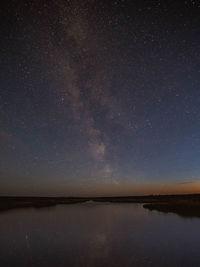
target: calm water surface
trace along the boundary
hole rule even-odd
[[[95,203],[83,203],[85,204],[65,205],[41,209],[24,209],[12,210],[0,213],[0,267],[12,266],[17,267],[32,266],[37,267],[66,266],[118,266],[122,267],[129,266],[200,266],[200,219],[185,219],[173,214],[164,214],[143,209],[142,205],[136,204],[117,204]]]

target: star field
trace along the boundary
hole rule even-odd
[[[139,1],[119,0],[115,1],[77,0],[66,1],[62,0],[52,1],[6,1],[1,3],[1,66],[0,113],[0,194],[5,195],[13,194],[34,195],[74,195],[135,194],[200,191],[199,183],[200,167],[200,48],[200,1]]]

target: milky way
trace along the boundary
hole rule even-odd
[[[198,190],[199,186],[198,182],[200,173],[200,64],[200,1],[85,1],[75,0],[69,1],[59,0],[57,1],[10,1],[2,3],[1,34],[1,68],[0,123],[0,158],[1,194],[79,195],[88,194],[129,194],[167,192]]]

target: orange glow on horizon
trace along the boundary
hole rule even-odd
[[[135,184],[129,185],[118,185],[114,184],[101,185],[94,187],[88,187],[81,190],[80,195],[106,196],[115,196],[142,195],[148,195],[181,194],[199,194],[200,192],[200,182],[189,182],[187,183],[165,184],[161,184],[133,185]]]

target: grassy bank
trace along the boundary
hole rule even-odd
[[[184,200],[172,201],[171,201],[160,203],[152,203],[143,205],[143,207],[152,211],[153,210],[166,213],[175,213],[183,217],[200,217],[200,200],[186,200],[182,199]]]

